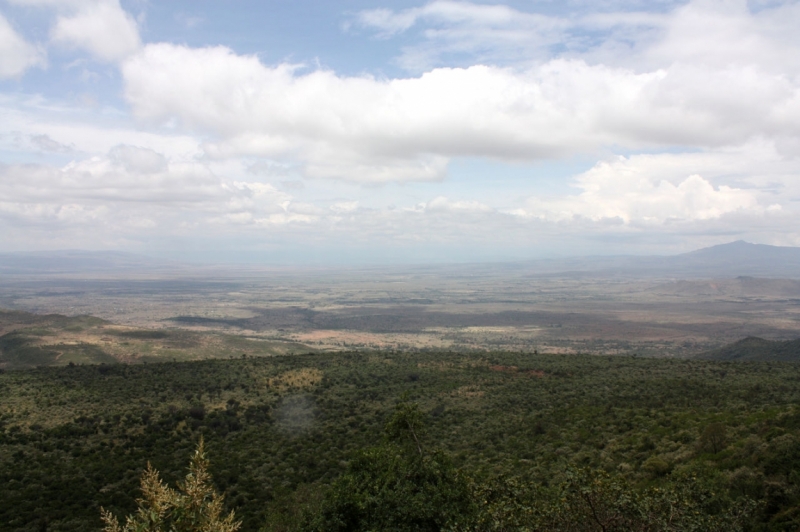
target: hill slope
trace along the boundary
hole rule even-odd
[[[678,255],[659,257],[652,256],[640,257],[630,257],[619,261],[611,270],[625,275],[636,276],[665,276],[684,279],[699,278],[715,278],[748,276],[795,279],[800,278],[800,247],[785,247],[748,243],[741,240],[725,244],[713,246]],[[603,261],[599,261],[596,268],[603,269]]]
[[[40,366],[67,366],[71,364],[104,364],[195,360],[249,356],[271,356],[316,351],[306,345],[291,341],[271,340],[208,332],[204,333],[173,328],[149,329],[122,326],[91,316],[65,316],[57,314],[39,315],[24,312],[0,310],[0,369],[22,369]]]
[[[442,448],[471,479],[505,474],[527,485],[555,486],[574,468],[588,466],[622,474],[628,482],[662,488],[680,475],[695,476],[721,498],[705,499],[710,508],[746,494],[763,502],[754,531],[797,530],[794,518],[800,510],[800,417],[796,366],[785,364],[724,364],[698,360],[490,353],[470,356],[454,353],[341,353],[158,364],[65,367],[0,373],[0,531],[89,531],[100,529],[99,505],[121,516],[135,511],[140,473],[149,460],[170,484],[183,476],[185,459],[202,436],[211,459],[211,473],[227,504],[244,523],[241,532],[261,530],[266,523],[292,525],[293,521],[272,521],[269,512],[282,507],[301,515],[301,502],[311,501],[347,469],[358,451],[382,441],[384,425],[401,397],[412,397],[426,414],[420,438],[424,449]],[[727,428],[721,451],[708,444],[707,429],[723,419]],[[528,502],[514,490],[482,491],[499,504]]]
[[[800,361],[800,339],[785,341],[772,341],[754,337],[749,337],[715,350],[703,354],[698,358],[721,361],[772,361],[795,362]]]

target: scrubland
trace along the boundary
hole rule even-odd
[[[531,491],[555,489],[575,467],[605,472],[632,490],[665,489],[681,479],[696,479],[711,496],[710,511],[722,511],[741,500],[756,501],[749,523],[753,530],[787,530],[797,526],[800,459],[800,365],[781,363],[733,363],[617,356],[382,351],[330,353],[153,364],[76,366],[5,372],[0,377],[0,519],[6,530],[99,530],[100,505],[120,515],[134,511],[139,476],[149,460],[172,483],[183,475],[186,460],[201,436],[205,439],[214,480],[248,531],[287,522],[286,510],[301,508],[338,479],[360,452],[382,441],[383,427],[400,399],[417,404],[424,416],[424,446],[445,452],[464,475],[486,484],[504,477]]]

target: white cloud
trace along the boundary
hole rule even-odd
[[[330,210],[336,213],[341,214],[350,213],[356,211],[359,205],[359,201],[347,201],[343,202],[337,202],[330,206]]]
[[[488,206],[477,201],[467,200],[458,200],[454,201],[442,196],[438,196],[425,204],[425,211],[430,213],[453,212],[457,212],[464,213],[468,212],[479,213],[487,213],[493,210]]]
[[[41,164],[11,165],[0,166],[0,218],[12,218],[23,224],[64,224],[83,223],[90,219],[117,227],[119,219],[138,228],[153,226],[174,232],[176,217],[184,222],[209,223],[220,217],[251,217],[255,223],[274,214],[293,222],[296,210],[291,208],[291,196],[265,183],[242,181],[231,181],[216,175],[205,165],[195,162],[169,161],[165,156],[147,148],[121,145],[112,149],[107,155],[72,161],[61,168]],[[307,215],[300,213],[300,218],[306,219]]]
[[[519,11],[504,5],[488,5],[446,0],[438,0],[422,6],[398,11],[383,8],[360,11],[356,16],[355,23],[359,26],[376,30],[380,38],[388,38],[417,26],[425,27],[422,41],[405,48],[397,62],[412,72],[421,72],[454,60],[459,64],[466,55],[473,63],[506,63],[513,58],[527,62],[550,56],[550,48],[556,45],[563,46],[569,29],[575,23],[563,18]]]
[[[718,218],[725,214],[741,210],[751,210],[757,207],[757,200],[751,192],[722,185],[716,189],[700,175],[691,175],[676,185],[666,181],[654,182],[644,177],[621,176],[611,167],[602,164],[580,180],[580,186],[585,191],[577,197],[567,198],[542,207],[546,217],[552,216],[556,219],[570,219],[576,217],[584,217],[596,221],[606,219],[618,219],[625,223],[638,222],[659,224],[673,220],[680,221],[692,221]]]
[[[113,148],[109,154],[109,159],[120,165],[128,172],[136,174],[142,173],[151,174],[166,171],[168,164],[165,156],[147,148],[132,146],[120,145]]]
[[[31,144],[43,152],[60,153],[69,153],[73,151],[73,147],[60,143],[52,139],[49,135],[43,134],[39,134],[37,135],[30,135],[29,139]]]
[[[438,0],[419,7],[411,8],[396,12],[385,8],[365,10],[357,14],[357,22],[361,25],[378,29],[385,38],[407,30],[419,23],[437,23],[444,26],[467,25],[473,27],[517,28],[529,30],[538,30],[541,34],[547,29],[555,29],[554,27],[565,27],[566,23],[557,18],[539,14],[522,12],[504,5],[488,5],[446,0]],[[503,34],[495,34],[495,41],[503,38]]]
[[[755,144],[744,153],[715,153],[640,155],[603,162],[578,177],[578,195],[531,199],[516,210],[505,204],[458,195],[435,195],[416,203],[397,197],[398,206],[378,207],[362,192],[355,198],[330,203],[324,196],[309,204],[267,183],[249,179],[245,164],[238,171],[245,179],[225,177],[232,169],[218,174],[205,164],[174,161],[150,149],[118,145],[107,154],[74,161],[60,168],[44,165],[13,165],[0,167],[0,226],[26,231],[42,230],[46,236],[80,234],[86,243],[123,238],[138,240],[173,238],[221,239],[239,238],[255,242],[265,238],[284,240],[297,247],[312,244],[390,247],[397,245],[432,246],[444,258],[450,246],[474,247],[473,252],[504,249],[518,253],[537,242],[549,241],[554,245],[598,235],[612,236],[689,234],[715,231],[739,235],[757,231],[787,240],[793,237],[799,213],[794,205],[775,199],[798,194],[800,186],[788,171],[792,167],[766,144]],[[684,172],[696,168],[713,171],[702,177]],[[719,184],[721,178],[740,182],[738,186]],[[752,177],[756,168],[763,170],[757,179]]]
[[[417,28],[421,38],[403,48],[397,63],[413,72],[421,72],[440,65],[488,63],[503,65],[528,65],[555,57],[581,57],[588,62],[646,70],[662,67],[676,62],[717,67],[758,64],[762,69],[775,72],[797,71],[800,63],[796,49],[800,43],[800,37],[795,30],[800,12],[800,4],[795,1],[775,2],[752,11],[746,0],[697,0],[673,3],[673,9],[658,8],[651,2],[601,2],[587,3],[556,14],[545,15],[517,10],[503,5],[489,5],[447,0],[436,0],[423,6],[396,11],[384,8],[360,11],[354,18],[355,25],[376,31],[376,36],[383,39]]]
[[[643,51],[643,55],[650,64],[656,63],[675,62],[717,69],[729,68],[734,65],[743,66],[757,66],[760,71],[783,74],[800,72],[800,58],[797,53],[800,42],[800,36],[796,30],[800,12],[800,3],[794,1],[780,2],[767,8],[752,12],[746,0],[694,0],[663,16],[665,33],[662,38]]]
[[[58,14],[54,25],[51,30],[51,40],[58,44],[87,51],[98,59],[108,62],[117,62],[135,52],[141,46],[138,25],[134,18],[123,9],[118,0],[8,0],[13,4],[44,7],[56,10]]]
[[[511,212],[517,215],[559,222],[583,219],[595,222],[617,222],[624,225],[653,227],[677,222],[694,223],[718,219],[735,214],[756,217],[783,212],[782,201],[792,211],[792,199],[798,187],[796,165],[780,156],[769,143],[755,142],[737,150],[686,154],[645,154],[602,161],[576,178],[574,186],[582,191],[576,195],[557,197],[535,197],[528,200],[526,206]],[[719,181],[738,184],[713,184]]]
[[[88,154],[105,154],[117,145],[140,146],[153,148],[172,159],[191,160],[200,153],[199,140],[191,136],[168,131],[152,132],[136,127],[127,120],[109,120],[108,116],[99,115],[94,108],[84,109],[46,100],[38,96],[0,94],[0,114],[3,118],[0,128],[0,149],[18,153],[29,151],[33,153],[41,151],[67,153],[73,151]]]
[[[136,21],[122,9],[118,0],[97,0],[80,6],[74,14],[60,16],[52,30],[51,36],[54,41],[88,51],[100,60],[111,62],[122,60],[137,50],[141,45]]]
[[[44,65],[44,53],[37,47],[29,43],[21,36],[17,33],[5,17],[0,12],[0,79],[18,77],[31,67]]]
[[[757,136],[783,141],[800,138],[800,80],[760,71],[758,66],[710,68],[679,63],[647,72],[589,64],[581,60],[555,59],[525,70],[484,66],[434,69],[418,77],[385,80],[366,76],[347,77],[323,69],[304,74],[291,65],[265,66],[252,56],[240,56],[223,47],[193,49],[181,45],[149,45],[124,63],[125,94],[137,118],[154,123],[163,123],[207,136],[205,154],[218,158],[252,155],[301,162],[308,176],[370,182],[434,180],[443,178],[449,158],[460,156],[487,157],[508,160],[537,160],[593,151],[612,145],[641,149],[676,145],[703,148],[742,144]]]

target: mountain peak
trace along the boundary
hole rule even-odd
[[[717,256],[722,257],[736,255],[742,255],[742,257],[751,258],[753,253],[766,254],[769,256],[782,255],[789,255],[794,256],[800,254],[800,248],[794,247],[776,246],[764,244],[756,244],[747,242],[743,240],[738,240],[731,242],[712,246],[689,252],[678,256]]]

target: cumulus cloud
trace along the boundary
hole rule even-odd
[[[718,69],[737,65],[742,66],[757,65],[760,71],[783,74],[800,72],[800,58],[796,52],[800,44],[800,35],[796,32],[797,21],[800,16],[800,3],[795,1],[779,2],[754,11],[746,0],[694,0],[662,16],[664,33],[660,38],[641,50],[641,54],[625,58],[629,61],[645,59],[649,65],[676,62]]]
[[[756,217],[784,211],[779,198],[791,198],[797,189],[796,168],[793,162],[780,156],[770,143],[754,142],[741,149],[691,154],[645,154],[602,161],[576,178],[574,186],[580,190],[580,194],[561,197],[535,197],[528,200],[525,207],[509,212],[516,215],[560,222],[581,219],[597,222],[650,226],[673,223],[702,222],[733,215]],[[713,184],[716,180],[736,184]]]
[[[52,39],[56,42],[88,51],[100,60],[111,62],[122,60],[137,50],[141,44],[136,21],[120,7],[119,0],[99,0],[81,6],[74,14],[59,17],[52,31]]]
[[[36,46],[27,42],[22,36],[17,33],[5,17],[0,12],[0,79],[18,77],[31,67],[44,65],[44,53]]]
[[[54,43],[87,51],[99,60],[109,62],[117,62],[132,54],[141,46],[138,25],[134,18],[123,9],[118,0],[10,0],[15,4],[45,7],[54,9],[59,13],[51,32],[51,39]]]
[[[753,194],[747,191],[726,186],[714,187],[700,175],[691,175],[676,185],[667,181],[656,182],[641,176],[621,176],[609,165],[601,165],[579,180],[579,187],[584,190],[580,195],[540,206],[538,210],[546,217],[559,220],[583,217],[596,221],[606,219],[617,219],[624,223],[638,222],[649,223],[663,223],[671,220],[682,221],[687,220],[692,221],[716,218],[728,213],[757,207],[757,201]]]
[[[224,230],[226,226],[247,227],[260,228],[274,226],[284,226],[290,224],[315,222],[318,218],[316,215],[321,209],[308,208],[305,204],[294,204],[290,195],[279,191],[272,185],[254,182],[236,182],[222,187],[227,191],[233,192],[231,197],[227,199],[224,205],[224,214],[209,218],[208,223]]]
[[[91,222],[107,226],[134,229],[158,228],[169,233],[177,230],[188,223],[197,226],[218,224],[221,219],[236,224],[264,225],[270,223],[286,224],[296,221],[307,221],[312,218],[302,207],[294,209],[291,196],[266,183],[230,180],[218,176],[205,165],[197,162],[170,161],[162,154],[146,148],[119,144],[107,154],[74,161],[60,168],[44,164],[0,165],[0,219],[16,224],[67,227]]]
[[[766,144],[753,145],[744,156],[737,153],[694,153],[692,162],[676,154],[640,155],[603,162],[578,177],[579,193],[568,197],[532,198],[517,210],[490,200],[476,200],[457,193],[438,195],[413,203],[398,197],[398,204],[380,208],[369,204],[369,195],[329,203],[323,197],[310,204],[266,182],[255,181],[243,165],[238,180],[214,171],[205,163],[173,160],[145,147],[118,145],[104,155],[74,161],[60,168],[41,164],[0,166],[0,225],[23,230],[34,227],[51,235],[80,230],[95,236],[142,238],[242,238],[246,239],[285,238],[298,245],[318,242],[373,246],[405,245],[436,246],[442,258],[450,245],[515,250],[546,240],[557,243],[598,234],[662,234],[672,225],[685,234],[707,230],[731,232],[731,218],[741,227],[777,234],[793,226],[798,214],[791,204],[784,208],[774,198],[800,193],[788,163]],[[740,181],[738,186],[718,184],[721,175]],[[707,175],[686,174],[687,169],[712,169]],[[764,187],[790,189],[775,195]],[[752,178],[754,167],[763,169],[757,180]]]
[[[472,156],[511,160],[538,160],[594,151],[611,144],[636,150],[675,145],[702,148],[741,144],[757,136],[772,138],[800,138],[800,84],[787,76],[762,72],[755,66],[714,69],[679,63],[647,72],[591,64],[579,59],[554,59],[525,70],[478,65],[467,68],[437,68],[417,77],[384,80],[368,76],[341,76],[325,69],[303,74],[293,65],[264,66],[256,57],[238,55],[225,47],[195,48],[169,44],[149,45],[124,63],[125,94],[136,116],[145,121],[168,124],[208,136],[206,155],[221,158],[247,155],[300,160],[309,176],[374,182],[442,179],[451,157]]]

